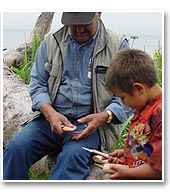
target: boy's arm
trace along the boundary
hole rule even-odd
[[[129,168],[127,165],[113,164],[114,165],[110,165],[110,169],[112,169],[116,172],[114,174],[110,174],[110,179],[134,179],[138,180],[151,179],[151,180],[160,179],[162,178],[162,172],[157,170],[153,168],[149,165],[148,164],[144,164],[138,167],[133,168]]]

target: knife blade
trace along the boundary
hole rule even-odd
[[[94,153],[102,156],[108,159],[109,158],[109,154],[104,153],[93,149],[89,149],[85,147],[82,147],[83,149],[92,153]]]

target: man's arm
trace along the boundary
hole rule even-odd
[[[52,131],[62,136],[65,133],[62,128],[63,125],[72,126],[73,126],[68,120],[65,116],[55,111],[51,104],[51,101],[48,90],[48,81],[49,75],[47,71],[45,69],[45,65],[48,61],[46,43],[44,40],[38,49],[36,57],[36,60],[33,66],[31,71],[30,90],[30,96],[32,100],[32,107],[33,111],[40,111],[45,117],[50,124],[51,128]]]
[[[46,44],[45,39],[41,44],[37,51],[36,58],[35,62],[31,70],[30,79],[30,95],[32,102],[32,107],[33,111],[38,111],[40,108],[44,103],[48,103],[51,104],[50,95],[49,97],[48,88],[48,81],[49,75],[47,71],[45,71],[45,63],[49,62],[48,61],[46,46]]]
[[[120,98],[114,96],[111,102],[106,108],[106,109],[111,111],[113,115],[113,119],[112,121],[116,124],[120,124],[124,122],[125,122],[125,121],[133,112],[133,110],[127,106],[126,106],[122,103]]]
[[[130,48],[129,44],[127,39],[125,39],[122,43],[119,48],[119,50],[127,48]]]

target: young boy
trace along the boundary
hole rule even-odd
[[[113,59],[112,64],[107,71],[106,78],[106,89],[111,91],[115,95],[119,97],[125,105],[127,105],[135,110],[134,116],[133,116],[124,148],[124,150],[117,150],[109,154],[109,162],[114,163],[109,167],[116,172],[109,175],[111,179],[153,179],[153,180],[162,178],[162,90],[158,83],[158,73],[157,68],[155,63],[149,55],[144,52],[140,50],[132,49],[126,49],[118,52]]]

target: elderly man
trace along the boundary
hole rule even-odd
[[[34,112],[32,118],[20,132],[15,135],[9,143],[4,153],[4,180],[24,180],[29,179],[28,172],[28,168],[44,156],[54,151],[58,154],[56,160],[56,164],[49,179],[54,180],[80,180],[85,179],[89,172],[89,163],[91,155],[88,151],[83,150],[82,147],[86,147],[109,152],[119,137],[121,132],[116,126],[124,121],[130,113],[129,109],[121,103],[120,99],[105,91],[105,74],[108,67],[111,63],[112,58],[116,51],[123,48],[129,48],[128,43],[124,36],[105,29],[104,25],[100,19],[101,13],[97,12],[63,12],[61,22],[65,25],[53,34],[48,34],[41,44],[37,52],[36,60],[31,72],[30,90],[30,94],[32,101],[32,108]],[[66,127],[70,127],[70,131],[66,130]]]

